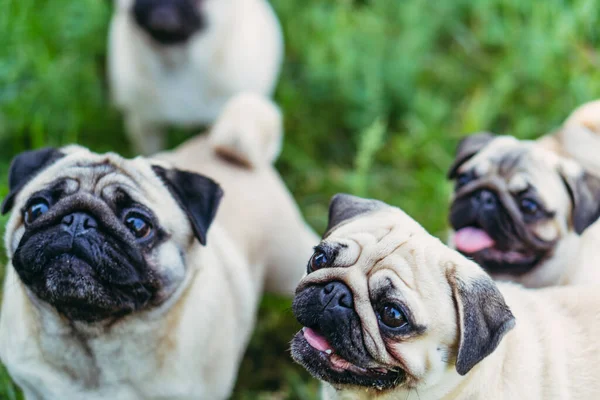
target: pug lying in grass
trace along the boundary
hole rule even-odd
[[[496,279],[515,281],[530,287],[540,287],[561,284],[600,282],[600,270],[595,261],[600,254],[596,244],[600,238],[600,225],[594,225],[600,214],[600,160],[595,155],[600,149],[600,102],[590,102],[575,110],[559,130],[536,141],[518,140],[508,136],[497,136],[487,133],[468,136],[458,146],[455,163],[450,168],[449,176],[455,183],[455,192],[450,211],[450,222],[454,231],[450,243],[465,255],[472,258]]]
[[[582,235],[600,216],[600,178],[584,169],[579,163],[549,150],[536,141],[518,140],[509,136],[496,136],[485,133],[466,137],[459,145],[455,162],[450,169],[449,176],[455,183],[455,191],[450,210],[450,222],[454,231],[451,242],[456,249],[479,264],[496,279],[516,281],[532,288],[560,284],[576,283],[576,277],[585,281],[600,276],[596,268],[581,272],[582,263],[576,261],[583,242]]]
[[[177,149],[153,158],[126,159],[114,153],[97,154],[78,146],[37,150],[18,155],[12,163],[9,180],[10,192],[2,204],[2,213],[13,212],[6,226],[5,241],[9,259],[0,318],[0,358],[28,399],[224,399],[229,397],[245,347],[253,327],[258,303],[264,288],[290,294],[302,275],[302,267],[318,239],[302,220],[298,209],[273,166],[281,136],[281,118],[275,106],[260,97],[245,95],[233,99],[209,136],[194,138]]]
[[[597,338],[600,333],[600,292],[596,286],[531,290],[509,283],[496,283],[476,264],[430,235],[415,221],[399,209],[374,200],[367,200],[347,195],[338,195],[331,201],[328,230],[308,263],[307,274],[297,288],[292,310],[304,328],[292,340],[292,357],[315,377],[325,382],[324,399],[341,399],[419,399],[423,400],[512,399],[544,400],[553,399],[597,399],[600,395],[600,345]]]

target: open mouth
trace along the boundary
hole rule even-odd
[[[495,273],[521,274],[527,272],[536,266],[540,260],[540,256],[531,252],[512,250],[501,250],[494,239],[484,230],[476,226],[468,226],[459,229],[455,232],[453,240],[457,250],[464,255],[474,259],[474,261],[490,272]]]
[[[401,369],[380,367],[374,368],[366,368],[352,363],[341,357],[329,343],[325,337],[315,330],[310,328],[304,328],[292,339],[292,355],[295,361],[302,365],[315,377],[333,384],[350,385],[367,387],[379,390],[389,389],[397,386],[404,381],[405,374]]]

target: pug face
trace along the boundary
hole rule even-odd
[[[10,173],[10,193],[4,201],[1,212],[13,211],[6,230],[6,246],[12,265],[35,303],[47,305],[70,320],[87,322],[114,321],[129,314],[161,305],[174,293],[188,274],[186,255],[197,245],[196,239],[205,244],[207,230],[216,212],[222,193],[217,183],[199,175],[151,164],[143,158],[127,160],[115,154],[95,154],[79,147],[61,149],[45,149],[23,153],[14,159]]]
[[[448,378],[448,370],[463,375],[494,350],[502,338],[514,325],[514,319],[492,280],[477,266],[426,233],[422,227],[400,210],[372,200],[365,200],[347,195],[337,195],[332,201],[330,209],[330,228],[309,262],[306,276],[299,284],[293,304],[294,315],[304,327],[292,340],[292,357],[315,377],[330,383],[339,390],[373,391],[379,394],[402,388],[413,389],[425,384],[433,386]]]
[[[457,250],[473,259],[496,278],[515,280],[530,286],[543,286],[556,284],[566,269],[566,265],[577,250],[579,235],[599,217],[600,209],[598,199],[600,195],[600,180],[584,171],[578,164],[541,147],[537,142],[522,141],[506,136],[495,137],[489,134],[481,134],[467,137],[459,146],[456,160],[448,175],[455,183],[455,192],[450,211],[450,222],[455,232],[452,241]]]

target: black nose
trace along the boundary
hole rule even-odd
[[[475,194],[474,198],[480,207],[486,210],[492,210],[497,208],[498,203],[498,199],[496,194],[489,190],[481,190]]]
[[[87,233],[91,230],[97,230],[98,224],[94,217],[89,214],[82,212],[77,212],[64,216],[62,220],[62,226],[64,230],[70,233],[74,236]]]
[[[159,6],[153,9],[150,13],[148,24],[150,28],[159,31],[171,32],[176,31],[181,27],[182,23],[180,14],[176,7],[168,4]]]
[[[328,284],[323,288],[321,293],[322,299],[322,304],[324,304],[326,309],[333,309],[337,308],[346,309],[353,309],[353,298],[352,293],[348,287],[344,284],[340,282],[333,282]]]

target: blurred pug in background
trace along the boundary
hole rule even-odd
[[[338,195],[331,201],[328,231],[308,263],[307,274],[299,284],[293,304],[293,312],[304,327],[292,341],[292,356],[315,377],[326,382],[324,396],[327,400],[394,399],[449,400],[494,399],[597,399],[600,394],[600,345],[597,338],[600,333],[600,293],[597,286],[527,290],[518,285],[496,283],[477,265],[430,235],[415,221],[400,210],[378,201],[362,199],[347,195]]]
[[[582,241],[582,235],[600,217],[600,178],[590,173],[574,160],[562,156],[550,150],[539,142],[520,140],[507,136],[494,136],[488,132],[467,137],[458,146],[456,159],[449,172],[449,178],[455,181],[455,192],[450,211],[450,222],[454,231],[450,242],[458,251],[474,260],[496,279],[516,281],[530,287],[600,281],[600,267],[578,260],[579,253],[583,251],[582,244],[590,241]],[[600,247],[595,246],[592,250],[595,260],[600,254]]]
[[[127,132],[136,150],[145,154],[151,154],[163,148],[165,143],[164,130],[167,125],[190,126],[212,124],[230,97],[238,92],[247,91],[269,96],[275,88],[283,56],[283,40],[279,24],[267,0],[115,0],[115,8],[110,30],[108,62],[110,83],[115,104],[124,112]]]
[[[222,399],[229,398],[243,352],[253,327],[257,305],[264,288],[290,294],[302,275],[303,266],[318,239],[303,221],[296,205],[272,165],[274,144],[281,134],[280,114],[272,104],[252,95],[234,99],[209,137],[197,137],[174,151],[151,158],[125,159],[113,153],[97,154],[79,146],[25,152],[14,159],[10,172],[10,193],[3,201],[2,213],[13,212],[6,226],[6,246],[9,258],[0,319],[0,358],[28,399]]]

